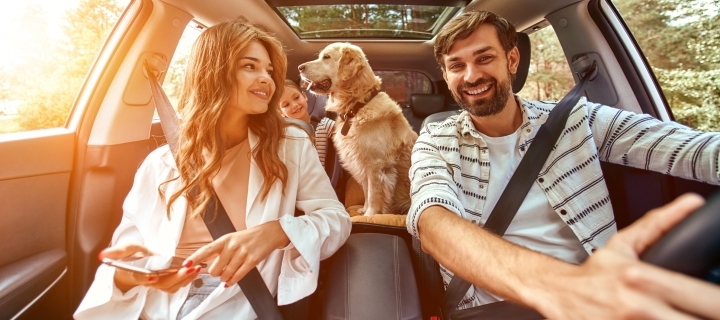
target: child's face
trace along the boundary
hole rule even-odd
[[[280,109],[284,116],[301,120],[308,122],[310,122],[310,116],[308,113],[307,98],[305,94],[292,87],[286,86],[283,94],[280,101]]]

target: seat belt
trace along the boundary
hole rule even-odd
[[[536,161],[540,159],[547,159],[563,130],[571,111],[583,94],[587,83],[597,75],[597,62],[593,63],[581,78],[579,83],[552,109],[546,121],[539,129],[534,139],[500,197],[483,228],[497,235],[502,237],[516,214],[523,201],[517,201],[525,198],[546,161]],[[499,319],[545,319],[542,315],[532,309],[506,301],[497,302],[486,305],[459,310],[455,310],[462,299],[472,285],[455,274],[451,280],[445,292],[444,301],[442,308],[444,319],[449,320],[469,319],[474,318],[492,319],[494,314]]]
[[[167,68],[163,65],[153,65],[147,59],[144,63],[144,67],[149,80],[153,98],[167,142],[173,155],[176,153],[179,134],[179,122],[177,116],[159,82],[158,75]],[[278,306],[256,267],[252,268],[237,284],[239,285],[259,319],[279,320],[283,319]],[[226,234],[236,231],[225,209],[217,197],[212,197],[209,202],[204,215],[204,221],[212,237],[216,240]],[[210,212],[216,212],[215,219],[212,219]],[[156,59],[156,64],[161,63]]]

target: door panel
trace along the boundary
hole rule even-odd
[[[67,258],[65,243],[66,214],[69,184],[75,146],[74,133],[66,129],[50,129],[41,131],[27,132],[0,136],[0,188],[0,234],[2,238],[0,244],[0,293],[0,319],[13,317],[47,291],[66,272]]]
[[[705,197],[716,191],[720,190],[720,186],[711,185],[696,181],[673,177],[661,173],[624,166],[606,162],[601,163],[605,180],[609,191],[618,229],[624,228],[644,215],[649,210],[665,205],[684,193],[693,192]]]
[[[9,319],[24,311],[58,282],[66,273],[67,256],[64,250],[60,249],[51,249],[19,260],[9,264],[0,267],[0,279],[4,279],[0,284],[0,319]]]
[[[73,259],[70,277],[73,284],[72,293],[73,308],[79,303],[92,282],[100,262],[97,258],[97,253],[108,246],[113,232],[119,223],[122,216],[122,204],[133,183],[134,175],[141,162],[149,154],[148,140],[134,142],[108,146],[87,146],[82,173],[82,182],[79,193],[82,200],[78,204],[78,208],[74,223],[74,236],[71,247]]]

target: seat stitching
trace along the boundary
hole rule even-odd
[[[399,277],[399,267],[398,248],[399,250],[398,244],[398,240],[399,239],[395,238],[394,245],[394,258],[393,262],[395,271],[396,298],[396,313],[399,319],[401,319],[402,310],[401,297],[401,293]]]
[[[350,274],[349,269],[349,250],[346,246],[345,251],[345,267],[346,275],[345,273],[346,285],[345,314],[346,314],[345,319],[349,319],[350,317],[349,303],[350,297],[349,286],[350,288],[349,282],[349,278]]]

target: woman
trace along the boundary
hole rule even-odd
[[[306,95],[301,89],[299,85],[292,80],[286,79],[284,83],[284,90],[280,102],[280,110],[285,117],[301,120],[310,123],[315,128],[315,144],[321,164],[325,167],[327,144],[332,143],[330,140],[335,121],[326,117],[319,121],[313,120],[308,112],[308,100]]]
[[[179,107],[182,114],[182,124],[177,154],[173,156],[166,145],[153,151],[139,168],[132,188],[123,205],[124,215],[114,234],[111,247],[100,253],[100,258],[121,258],[130,256],[155,254],[185,258],[184,267],[174,274],[156,277],[147,277],[103,265],[98,268],[95,280],[75,314],[75,318],[128,319],[254,319],[256,315],[236,283],[255,265],[280,306],[289,304],[311,294],[316,288],[320,260],[329,257],[346,241],[350,231],[350,219],[336,196],[305,132],[293,127],[286,127],[278,111],[281,92],[275,86],[283,81],[286,70],[286,56],[279,41],[263,30],[240,21],[219,23],[203,32],[193,46]],[[216,193],[237,231],[213,241],[203,221],[208,202]],[[294,217],[295,207],[305,212],[304,216]],[[201,270],[198,263],[206,261],[208,270]]]

